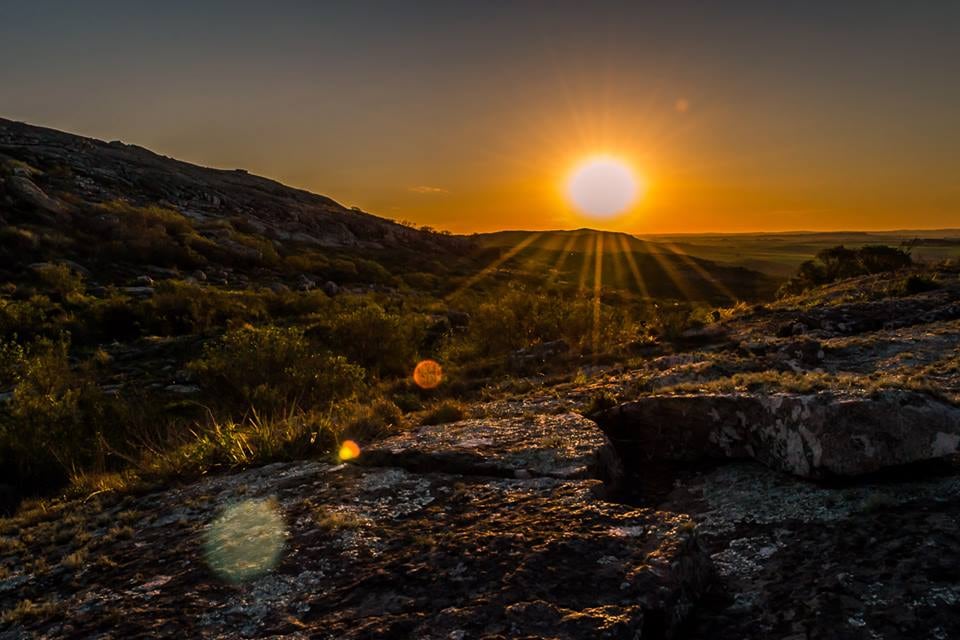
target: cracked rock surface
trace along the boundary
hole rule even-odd
[[[674,636],[712,577],[712,564],[697,541],[695,529],[686,515],[598,500],[598,480],[546,477],[550,472],[585,465],[585,451],[574,445],[543,457],[542,425],[509,420],[483,426],[490,441],[506,448],[497,465],[545,473],[523,478],[311,462],[272,465],[136,498],[69,503],[6,532],[4,541],[31,540],[3,557],[6,576],[0,582],[0,605],[5,610],[24,598],[53,605],[49,610],[6,627],[1,637],[137,637],[506,638],[661,638]],[[441,470],[452,451],[475,450],[478,424],[451,426],[449,442],[441,439],[434,448]],[[68,558],[79,536],[89,537],[83,561],[26,567],[44,539],[46,558]],[[559,421],[592,429],[587,422],[560,415]],[[410,440],[428,437],[429,429],[409,435]]]

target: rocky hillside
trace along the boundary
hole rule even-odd
[[[441,243],[436,237],[360,211],[346,208],[329,198],[286,186],[268,179],[249,174],[244,169],[222,170],[200,167],[156,154],[144,148],[115,141],[109,143],[0,118],[0,161],[10,165],[1,201],[7,206],[28,208],[41,218],[67,220],[78,213],[81,203],[102,203],[124,200],[136,205],[156,205],[173,209],[198,222],[226,220],[239,216],[256,232],[271,239],[323,247],[349,248],[354,247],[377,248],[404,246],[434,246]]]
[[[379,442],[362,443],[362,453],[348,464],[326,459],[272,465],[136,495],[108,491],[80,499],[33,504],[0,525],[0,628],[5,637],[143,637],[436,638],[951,638],[960,635],[956,574],[960,568],[960,483],[955,456],[960,438],[960,270],[947,267],[910,275],[859,278],[767,305],[739,307],[716,315],[715,324],[685,334],[686,347],[652,346],[646,355],[617,365],[587,366],[565,383],[527,379],[527,391],[473,405],[469,419],[406,430]]]

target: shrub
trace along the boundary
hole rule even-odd
[[[53,337],[61,332],[69,318],[69,314],[58,304],[45,295],[35,295],[26,300],[10,300],[0,298],[0,337],[17,335],[22,339],[29,340],[39,336]]]
[[[902,280],[897,286],[897,290],[904,295],[913,295],[938,289],[940,285],[936,280],[927,276],[922,276],[917,274],[913,274]]]
[[[841,245],[820,251],[816,256],[816,260],[809,260],[802,263],[797,273],[780,288],[777,296],[795,295],[813,287],[856,276],[887,272],[910,266],[912,262],[909,252],[898,248],[881,245],[868,245],[852,251]]]
[[[0,390],[4,390],[13,387],[19,379],[19,375],[26,360],[26,354],[24,348],[14,340],[7,341],[0,340]]]
[[[456,422],[463,419],[466,413],[464,407],[461,403],[453,401],[444,401],[430,409],[421,419],[421,425],[435,425]]]
[[[334,318],[330,333],[331,345],[334,351],[345,354],[350,360],[361,365],[376,375],[391,374],[406,375],[411,371],[417,355],[417,350],[424,333],[423,320],[415,316],[390,314],[377,304],[367,304],[346,312]]]
[[[251,322],[259,320],[267,316],[264,299],[252,292],[230,292],[174,280],[167,280],[158,285],[155,296],[144,304],[144,321],[152,332],[164,335],[178,335],[204,332],[213,328],[225,326],[229,320]]]
[[[349,396],[359,391],[362,386],[364,374],[363,369],[347,362],[344,358],[317,351],[307,340],[299,329],[270,326],[257,328],[247,326],[229,331],[217,342],[206,345],[202,357],[190,363],[189,367],[208,391],[228,403],[249,407],[255,407],[268,415],[280,411],[328,405],[335,400]]]
[[[603,351],[611,348],[632,336],[634,325],[628,308],[596,302],[592,297],[566,296],[556,293],[532,293],[521,287],[512,287],[498,297],[496,302],[482,302],[470,310],[470,324],[467,337],[468,350],[472,355],[487,356],[500,355],[540,343],[562,340],[576,351]]]
[[[658,336],[668,341],[675,341],[681,338],[682,334],[693,326],[693,311],[688,304],[677,303],[669,304],[654,304],[654,329]]]
[[[66,299],[68,295],[84,292],[84,280],[81,274],[73,272],[68,266],[60,264],[56,265],[51,264],[40,267],[36,270],[37,278],[45,289],[55,294],[61,299]]]
[[[342,437],[350,439],[364,441],[387,435],[396,431],[404,425],[404,417],[400,409],[395,403],[385,399],[380,399],[357,408],[355,417],[349,423],[343,432]]]
[[[38,486],[55,486],[63,482],[73,470],[83,468],[104,468],[105,443],[117,440],[117,423],[109,419],[111,408],[86,370],[72,370],[69,363],[66,342],[53,343],[44,341],[32,346],[30,355],[21,360],[12,397],[5,408],[5,415],[0,418],[0,455],[4,460],[4,465],[19,481]]]

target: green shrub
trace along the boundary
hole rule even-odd
[[[163,335],[179,335],[201,333],[217,327],[224,327],[231,321],[254,322],[267,317],[265,300],[255,292],[241,291],[226,291],[180,281],[168,280],[157,285],[155,297],[144,303],[143,319],[151,333]]]
[[[37,278],[46,290],[55,294],[61,299],[65,299],[70,294],[80,293],[84,292],[84,280],[82,275],[74,272],[65,265],[59,264],[55,265],[51,264],[37,268],[36,272]]]
[[[202,386],[211,394],[230,404],[255,408],[268,415],[297,408],[321,407],[356,393],[363,387],[364,369],[347,362],[345,358],[321,352],[311,345],[299,329],[270,326],[256,328],[248,326],[228,331],[218,342],[207,344],[201,358],[190,363],[189,367],[197,376]]]
[[[9,337],[17,334],[21,339],[30,340],[39,336],[53,337],[59,334],[70,319],[69,314],[58,304],[45,295],[35,295],[26,300],[12,300],[0,298],[0,337]]]
[[[869,245],[853,250],[840,245],[820,251],[816,256],[816,260],[807,260],[800,265],[797,273],[780,288],[777,296],[795,295],[813,287],[834,282],[838,280],[857,276],[887,272],[907,267],[912,264],[912,259],[908,251],[883,245]]]
[[[693,326],[693,311],[689,304],[675,303],[654,304],[654,329],[658,336],[668,341],[675,341],[681,338],[682,334]]]
[[[496,302],[481,302],[470,310],[471,322],[465,339],[468,355],[489,356],[501,355],[539,343],[563,340],[576,352],[608,350],[631,337],[634,331],[634,324],[628,308],[595,301],[592,297],[530,292],[520,287],[514,287],[496,296]]]
[[[914,274],[905,278],[897,285],[896,290],[903,295],[913,295],[938,289],[940,286],[936,280],[927,276]]]
[[[72,369],[68,359],[66,342],[53,343],[44,341],[33,346],[29,356],[21,359],[12,398],[3,409],[0,419],[0,454],[4,467],[19,481],[34,486],[58,486],[76,469],[105,468],[106,443],[117,441],[119,425],[109,419],[113,411],[86,369]]]
[[[342,437],[363,442],[395,432],[405,424],[403,414],[398,406],[389,400],[380,399],[371,403],[367,403],[357,408],[355,417],[349,423],[342,433]]]
[[[21,371],[26,359],[26,354],[24,348],[14,340],[0,340],[0,390],[4,390],[12,388],[18,380]]]
[[[381,306],[371,303],[343,312],[333,319],[330,336],[332,350],[345,355],[352,361],[361,365],[376,375],[394,374],[405,375],[410,373],[416,361],[417,352],[424,333],[423,320],[416,316],[387,313]]]
[[[433,425],[453,423],[463,419],[466,415],[465,406],[457,401],[444,401],[430,409],[421,419],[421,425]]]

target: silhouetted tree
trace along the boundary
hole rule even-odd
[[[887,272],[910,266],[913,262],[908,250],[882,245],[868,245],[855,250],[841,245],[822,250],[816,254],[816,259],[804,261],[794,276],[781,287],[778,293],[780,296],[796,294],[813,287],[856,276]]]

